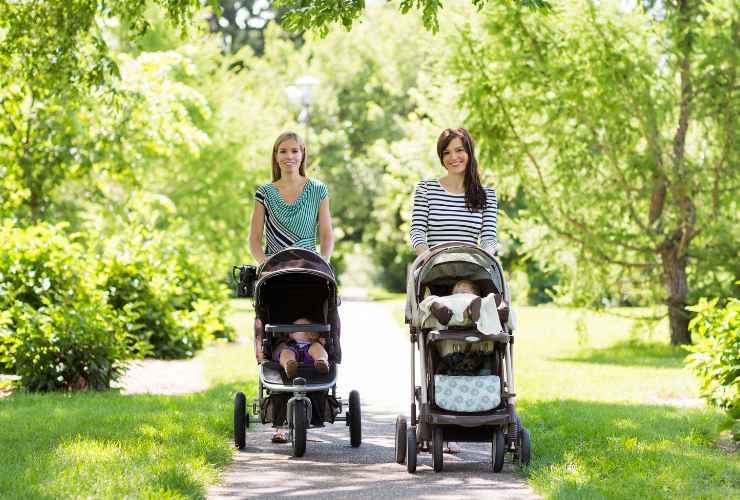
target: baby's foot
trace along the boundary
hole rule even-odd
[[[476,297],[469,305],[468,308],[469,314],[472,322],[476,322],[479,320],[482,303],[482,299],[480,297]]]
[[[297,361],[291,359],[291,360],[287,361],[286,363],[285,370],[286,374],[289,379],[293,379],[296,375],[297,373],[298,365]]]
[[[436,302],[433,302],[430,307],[432,315],[443,325],[447,325],[452,317],[453,315],[452,310],[445,306]]]
[[[509,309],[508,304],[504,301],[502,296],[496,293],[495,297],[495,301],[497,306],[497,310],[500,321],[502,325],[507,323],[509,315]]]
[[[326,360],[320,359],[318,359],[314,361],[314,368],[320,373],[325,374],[329,372],[329,366]]]
[[[502,325],[507,323],[509,318],[509,313],[510,311],[508,306],[506,303],[502,303],[498,308],[497,311]]]

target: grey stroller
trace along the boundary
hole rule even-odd
[[[512,353],[514,338],[513,329],[502,322],[503,329],[500,334],[490,335],[481,333],[475,325],[451,327],[426,327],[419,305],[427,293],[437,296],[449,295],[455,282],[464,279],[474,282],[482,295],[499,294],[496,301],[510,304],[510,294],[499,262],[491,255],[478,247],[463,243],[449,243],[436,246],[417,258],[409,269],[407,284],[406,322],[410,325],[411,347],[411,404],[409,421],[402,415],[397,416],[395,436],[395,459],[398,464],[406,463],[408,472],[415,473],[419,451],[431,449],[433,470],[437,473],[443,469],[443,445],[444,441],[465,442],[491,442],[492,469],[495,473],[502,470],[505,454],[509,453],[515,463],[528,464],[530,456],[530,435],[515,412],[515,392]],[[466,363],[469,356],[486,368],[469,376],[445,370],[451,359]],[[418,347],[420,362],[420,386],[415,384],[415,352]]]

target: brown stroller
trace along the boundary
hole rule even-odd
[[[474,326],[431,328],[425,327],[419,305],[427,292],[437,296],[449,295],[455,282],[462,279],[473,281],[484,297],[491,293],[500,295],[497,299],[510,304],[509,291],[499,262],[486,251],[465,243],[449,243],[436,246],[417,258],[408,271],[406,321],[410,325],[411,345],[411,402],[409,428],[405,416],[401,415],[396,419],[395,458],[398,464],[406,463],[408,472],[415,473],[418,451],[431,449],[433,470],[438,473],[443,467],[443,442],[490,442],[492,446],[492,467],[494,472],[500,472],[504,463],[505,453],[510,453],[514,462],[527,465],[530,457],[530,435],[516,414],[512,352],[514,338],[512,329],[504,325],[501,333],[494,335],[483,334]],[[469,354],[488,368],[469,376],[445,373],[443,368],[450,359],[464,360]],[[421,383],[418,387],[415,381],[415,349],[419,351]]]

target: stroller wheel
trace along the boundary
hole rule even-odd
[[[407,466],[407,470],[409,473],[413,473],[416,471],[417,459],[417,446],[416,431],[413,427],[407,434],[407,457],[406,462]]]
[[[305,454],[306,447],[307,429],[308,425],[307,406],[305,401],[297,401],[293,406],[293,428],[291,434],[291,439],[293,455],[295,457],[301,457]]]
[[[403,464],[406,459],[407,431],[407,424],[405,416],[399,415],[396,420],[395,433],[395,459],[398,464]]]
[[[519,463],[521,466],[525,466],[529,464],[530,458],[530,435],[528,429],[525,427],[521,427],[519,431],[518,442],[519,440]]]
[[[443,429],[439,426],[434,426],[432,432],[432,462],[434,471],[438,472],[442,471],[443,467]]]
[[[502,470],[504,462],[505,442],[504,433],[501,427],[497,427],[494,433],[492,441],[492,464],[493,472],[499,472]]]
[[[361,409],[359,392],[355,390],[350,392],[349,399],[350,434],[350,443],[352,447],[359,447],[361,444]]]
[[[246,398],[243,392],[239,392],[235,395],[234,406],[234,434],[235,444],[238,449],[242,449],[245,447],[246,435],[246,428],[248,425],[248,415],[246,412]]]

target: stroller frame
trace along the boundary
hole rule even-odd
[[[237,284],[237,296],[253,297],[255,312],[255,349],[261,349],[265,357],[259,364],[259,379],[258,396],[251,405],[253,415],[259,415],[263,424],[268,422],[265,403],[271,394],[290,394],[285,414],[294,456],[299,457],[305,453],[307,433],[313,413],[311,393],[331,392],[332,405],[327,399],[326,404],[331,406],[331,422],[344,421],[349,428],[351,447],[358,447],[361,443],[361,409],[358,391],[350,391],[348,410],[342,416],[342,399],[336,396],[337,365],[341,360],[340,331],[337,307],[340,303],[337,293],[334,269],[317,254],[309,250],[290,247],[274,254],[259,268],[252,266],[234,266],[232,273]],[[330,369],[328,374],[318,374],[314,369],[299,362],[298,374],[292,381],[288,380],[280,364],[272,359],[272,349],[278,335],[286,336],[295,332],[315,332],[325,339]],[[234,404],[234,433],[236,446],[242,450],[246,444],[246,430],[250,423],[246,397],[243,392],[237,392]],[[285,323],[302,314],[315,318],[317,309],[321,309],[322,323],[303,324]],[[283,309],[270,305],[278,295],[269,287],[277,287],[290,298],[301,303],[300,313],[290,299],[279,304]],[[302,299],[300,292],[307,290],[313,292],[312,301]],[[284,322],[265,323],[275,320]],[[325,420],[322,415],[321,426]]]
[[[426,284],[434,280],[436,269],[466,269],[467,276],[452,276],[439,271],[436,279],[447,280],[467,278],[476,278],[482,283],[487,277],[494,289],[484,288],[480,291],[500,293],[504,301],[510,304],[510,294],[499,263],[491,254],[471,244],[452,242],[435,246],[417,258],[408,270],[406,320],[409,325],[410,341],[410,419],[408,428],[405,416],[399,415],[396,421],[396,463],[406,463],[408,472],[415,472],[418,452],[431,450],[433,470],[438,473],[443,467],[443,441],[478,442],[487,441],[492,443],[492,467],[494,472],[500,472],[503,466],[505,452],[510,452],[515,462],[526,464],[529,460],[530,439],[528,430],[523,427],[515,409],[516,396],[512,355],[515,335],[505,327],[501,334],[486,336],[473,327],[452,327],[444,329],[423,328],[419,304]],[[469,342],[493,341],[501,385],[501,401],[498,407],[488,411],[469,413],[451,411],[438,408],[428,392],[434,385],[434,377],[429,370],[432,360],[433,343],[442,340],[457,340]],[[421,384],[416,386],[416,349],[419,353]],[[425,274],[431,275],[433,279],[425,279]]]

